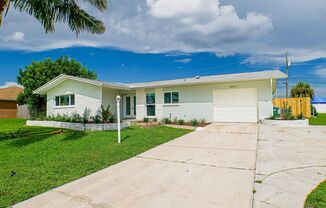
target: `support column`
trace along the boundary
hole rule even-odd
[[[139,120],[143,120],[146,115],[146,108],[145,103],[146,105],[146,94],[144,89],[139,89],[137,90],[136,91],[136,119]]]

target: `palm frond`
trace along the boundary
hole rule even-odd
[[[8,8],[9,0],[1,0],[0,3],[0,27],[2,23],[3,14]]]
[[[104,33],[105,29],[103,22],[90,15],[85,11],[78,6],[75,0],[11,0],[15,8],[34,16],[42,25],[46,32],[53,32],[55,29],[55,23],[67,23],[71,31],[75,32],[77,35],[81,32],[85,31],[94,34],[100,34]],[[86,0],[96,7],[102,11],[108,6],[105,0]]]
[[[102,11],[108,8],[108,5],[107,0],[83,0],[83,1],[88,3],[94,6],[101,11]]]

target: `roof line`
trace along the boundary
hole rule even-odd
[[[146,88],[164,86],[170,86],[189,85],[194,84],[217,83],[227,82],[244,81],[261,80],[270,79],[274,79],[285,78],[288,76],[279,70],[266,70],[264,71],[252,72],[240,73],[226,74],[206,76],[202,76],[186,78],[176,79],[157,81],[137,83],[131,83],[127,84],[121,83],[106,82],[78,77],[62,74],[45,84],[33,91],[33,93],[37,94],[44,93],[49,89],[50,89],[57,84],[54,84],[62,79],[69,79],[99,86],[109,87],[118,89],[129,90],[141,88]]]

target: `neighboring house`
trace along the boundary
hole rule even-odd
[[[91,110],[92,115],[96,113],[101,105],[107,106],[110,105],[113,112],[116,113],[116,97],[118,94],[122,96],[121,109],[121,116],[125,119],[135,119],[142,120],[144,117],[160,119],[164,117],[175,118],[187,120],[204,118],[209,122],[256,122],[272,115],[272,98],[276,88],[276,80],[280,78],[286,78],[285,74],[278,70],[208,76],[161,81],[128,84],[104,82],[86,79],[65,75],[61,75],[37,89],[34,93],[47,95],[47,115],[56,114],[68,114],[77,113],[82,114],[86,107]]]
[[[318,96],[315,96],[313,100],[312,99],[312,104],[316,109],[317,113],[326,113],[326,99],[322,98]]]
[[[15,86],[13,86],[11,87],[0,88],[0,118],[16,118],[17,116],[17,103],[16,99],[19,93],[23,92],[23,88]]]

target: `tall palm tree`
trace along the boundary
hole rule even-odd
[[[309,83],[305,82],[300,82],[296,84],[291,90],[291,96],[294,97],[308,97],[313,98],[314,96],[314,89],[312,88],[311,87]]]
[[[33,16],[41,23],[44,28],[46,33],[49,32],[53,32],[55,29],[55,23],[67,23],[70,29],[78,35],[79,33],[84,31],[89,32],[93,34],[100,34],[104,33],[105,29],[103,22],[99,20],[92,16],[82,9],[81,10],[80,6],[76,3],[81,0],[0,0],[0,25],[1,23],[1,19],[4,14],[9,8],[11,6],[17,9],[22,12],[25,12]],[[82,1],[87,2],[95,7],[102,12],[108,7],[107,0],[84,0]]]

